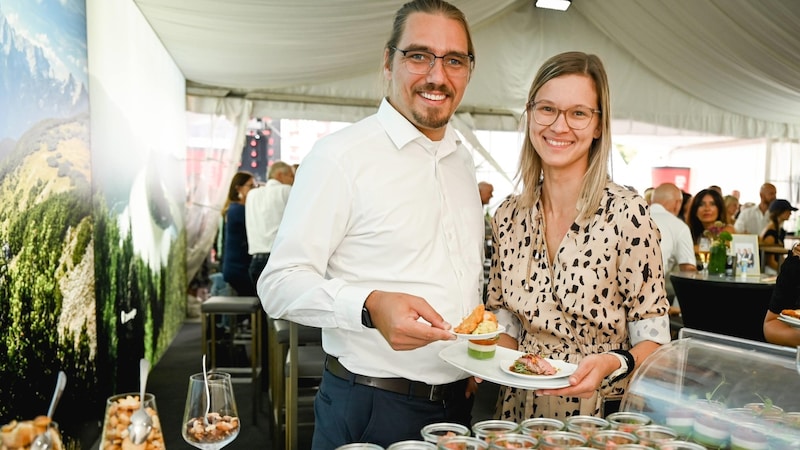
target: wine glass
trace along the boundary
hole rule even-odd
[[[185,441],[194,447],[205,450],[218,450],[229,444],[239,435],[240,425],[230,374],[221,372],[209,372],[207,376],[207,384],[204,380],[205,373],[197,373],[190,376],[182,429],[182,435]]]
[[[698,243],[698,252],[701,258],[703,266],[703,271],[706,273],[709,259],[709,255],[711,247],[711,240],[706,237],[700,237]]]

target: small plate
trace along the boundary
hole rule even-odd
[[[524,353],[497,345],[495,358],[482,360],[476,359],[468,356],[468,342],[464,340],[459,340],[447,346],[439,353],[439,357],[446,362],[470,374],[487,381],[502,385],[525,389],[557,389],[566,387],[570,385],[567,377],[548,379],[535,378],[531,377],[523,378],[512,376],[502,371],[498,364],[498,360],[508,360],[512,361],[520,357]]]
[[[503,332],[507,329],[502,325],[498,325],[498,329],[494,332],[481,334],[472,334],[458,333],[451,331],[452,333],[460,338],[471,340],[476,340],[489,339],[494,337]]]
[[[557,370],[556,374],[550,375],[535,375],[518,373],[510,369],[515,360],[502,360],[500,363],[500,367],[502,371],[508,374],[522,378],[529,379],[539,379],[537,380],[551,379],[567,377],[573,373],[576,369],[577,365],[563,361],[544,358]]]
[[[800,328],[800,319],[797,319],[793,317],[782,314],[781,313],[778,317],[779,320],[792,326],[796,328]]]

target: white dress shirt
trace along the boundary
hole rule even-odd
[[[761,210],[758,204],[741,211],[734,225],[736,232],[740,234],[754,234],[759,235],[769,222],[768,210],[763,212]]]
[[[665,274],[665,278],[668,279],[668,274],[681,264],[689,264],[696,265],[696,261],[693,242],[690,229],[687,224],[665,209],[661,204],[654,203],[650,205],[650,213],[651,217],[658,227],[661,235],[661,245],[663,264],[663,270]]]
[[[265,186],[251,190],[248,194],[245,211],[245,220],[248,243],[248,252],[252,255],[259,253],[270,253],[286,206],[291,188],[291,185],[284,184],[274,179],[269,179]]]
[[[361,323],[361,312],[365,299],[374,290],[402,292],[422,297],[454,327],[482,301],[483,219],[473,159],[449,126],[442,141],[430,141],[384,99],[377,113],[318,141],[299,170],[267,265],[257,283],[258,294],[268,315],[322,328],[323,348],[352,372],[374,377],[401,377],[433,384],[449,383],[468,375],[439,359],[438,352],[456,341],[441,341],[410,351],[393,351],[378,330],[365,328]]]

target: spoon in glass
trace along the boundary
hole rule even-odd
[[[67,379],[66,375],[63,371],[59,371],[56,385],[52,399],[48,411],[47,416],[52,422],[52,417],[59,400],[65,388]],[[48,429],[36,436],[30,447],[31,450],[47,450],[51,448],[52,442],[50,435],[50,424],[48,424]]]
[[[131,422],[128,428],[130,439],[133,444],[138,445],[144,443],[151,432],[153,424],[152,417],[145,411],[145,388],[150,366],[148,359],[142,358],[140,361],[140,407],[131,417]]]

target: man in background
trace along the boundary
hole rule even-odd
[[[249,269],[249,273],[254,285],[267,263],[275,237],[287,203],[291,187],[294,181],[295,172],[292,166],[284,162],[278,161],[273,163],[268,172],[268,180],[265,186],[251,191],[248,195],[247,207],[245,211],[245,223],[248,242],[248,251],[252,257]]]
[[[742,208],[736,221],[734,226],[737,233],[742,234],[754,234],[759,235],[768,223],[769,219],[768,209],[771,202],[775,200],[777,196],[776,187],[770,183],[764,183],[761,187],[759,192],[760,200],[760,204],[747,208]]]
[[[683,194],[677,186],[671,183],[664,183],[655,188],[652,195],[650,210],[651,217],[658,227],[661,235],[661,246],[666,288],[668,299],[674,303],[676,308],[678,302],[674,302],[675,294],[671,283],[669,274],[676,269],[683,271],[696,271],[696,261],[691,233],[688,225],[677,216],[681,208],[683,200]],[[671,308],[671,313],[680,311]]]

